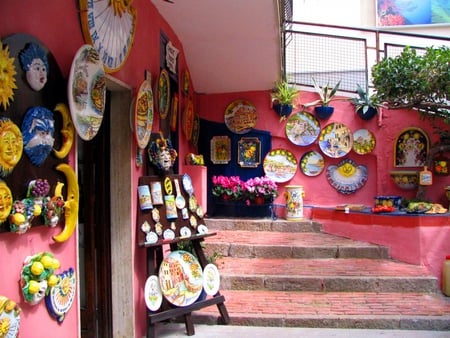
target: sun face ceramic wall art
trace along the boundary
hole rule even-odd
[[[21,127],[24,144],[24,150],[30,161],[34,165],[39,166],[42,164],[53,149],[55,128],[54,124],[53,113],[45,107],[31,107],[26,113]]]
[[[23,151],[23,141],[22,134],[18,126],[9,119],[3,117],[0,121],[0,175],[4,177],[10,174],[21,158]]]
[[[13,199],[11,191],[5,181],[1,180],[0,181],[0,223],[2,223],[6,221],[11,211],[12,207]]]
[[[29,85],[32,89],[36,91],[40,91],[44,87],[47,82],[48,75],[49,69],[49,65],[47,57],[44,51],[41,47],[34,43],[28,43],[24,49],[19,53],[19,59],[23,70],[26,74],[26,78]]]
[[[337,165],[332,165],[328,166],[327,171],[327,178],[330,185],[334,187],[337,191],[343,194],[351,194],[364,186],[367,180],[368,175],[367,171],[367,167],[363,165],[357,165],[353,160],[349,159],[344,159]]]
[[[49,313],[54,318],[60,323],[62,323],[67,313],[72,306],[75,298],[76,286],[76,275],[74,269],[70,268],[62,273],[56,275],[58,281],[53,285],[49,285],[49,291],[45,298],[45,302]]]
[[[8,109],[10,101],[13,101],[14,93],[14,89],[17,89],[15,77],[17,73],[14,64],[14,58],[10,58],[9,49],[8,45],[3,48],[3,45],[0,40],[0,103],[4,110]]]

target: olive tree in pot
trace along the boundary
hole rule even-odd
[[[280,117],[280,121],[286,118],[291,114],[294,107],[294,101],[299,94],[299,90],[295,87],[290,85],[286,80],[280,80],[275,83],[275,87],[273,89],[271,93],[271,101],[273,110],[277,112]]]
[[[350,99],[350,102],[354,105],[356,114],[364,120],[369,120],[373,118],[378,112],[378,108],[383,107],[383,105],[379,103],[377,97],[373,96],[375,95],[370,96],[367,87],[365,91],[358,83],[356,93],[359,95]]]
[[[332,115],[334,111],[334,107],[330,106],[330,102],[333,101],[338,89],[340,85],[341,80],[339,80],[337,84],[333,87],[329,86],[329,82],[324,86],[319,85],[313,77],[312,79],[316,93],[319,95],[319,99],[305,104],[304,105],[305,109],[306,107],[315,106],[314,110],[318,118],[323,119],[328,119]]]

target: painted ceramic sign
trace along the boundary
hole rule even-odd
[[[225,123],[229,130],[234,133],[239,134],[243,134],[247,133],[253,129],[256,125],[257,117],[256,107],[250,102],[245,100],[236,100],[227,106],[224,116]]]
[[[202,269],[196,257],[188,252],[182,250],[178,250],[170,253],[162,262],[159,271],[159,280],[162,292],[167,301],[177,306],[187,306],[195,302],[201,294],[203,287],[203,274]]]
[[[83,45],[77,52],[73,60],[69,76],[68,87],[68,97],[70,109],[75,128],[78,134],[82,139],[87,141],[92,139],[98,132],[102,123],[105,106],[106,87],[104,67],[98,53],[91,45]]]
[[[289,150],[283,149],[274,149],[269,152],[266,156],[263,163],[263,168],[266,175],[276,183],[281,183],[286,182],[290,180],[295,176],[297,169],[297,160],[293,154]]]
[[[353,144],[353,135],[351,131],[345,124],[341,123],[330,123],[323,128],[320,134],[319,139],[319,144],[320,148],[324,154],[332,158],[338,158],[342,157],[346,155],[352,150]]]
[[[294,114],[293,114],[288,118],[285,129],[288,139],[293,143],[300,146],[306,146],[312,144],[318,137],[320,133],[320,126],[319,122],[312,114],[305,112],[299,112]]]
[[[135,136],[137,144],[140,149],[145,149],[149,142],[153,124],[154,113],[153,108],[153,94],[150,81],[144,80],[141,84],[135,102],[134,117],[134,128]]]
[[[227,136],[214,136],[211,140],[210,145],[211,149],[210,150],[210,155],[211,161],[215,164],[226,164],[230,161],[231,155],[231,139]]]

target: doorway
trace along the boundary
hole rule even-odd
[[[132,91],[130,87],[108,75],[106,75],[107,97],[102,125],[98,133],[91,141],[78,141],[78,177],[80,189],[79,240],[80,311],[81,325],[81,337],[85,338],[130,337],[134,337],[134,307],[132,302],[133,296],[133,262],[132,221],[132,151],[132,138],[131,129],[125,127],[130,125],[130,108]]]

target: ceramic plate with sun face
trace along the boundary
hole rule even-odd
[[[367,167],[363,165],[358,165],[353,161],[349,159],[345,159],[337,165],[332,165],[328,166],[327,171],[327,178],[330,184],[339,192],[343,194],[351,194],[364,186],[367,180],[368,176]]]

